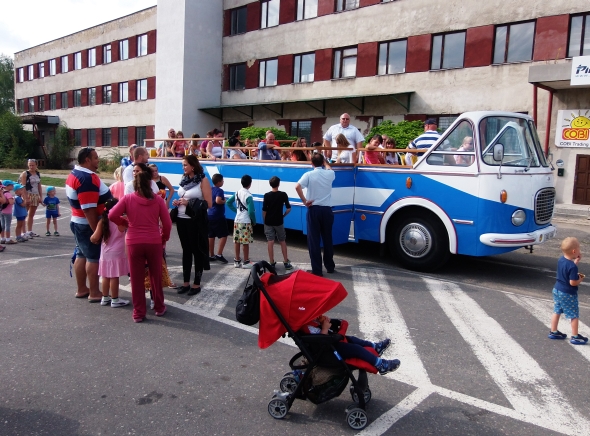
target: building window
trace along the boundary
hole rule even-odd
[[[20,67],[22,68],[18,68],[18,82],[20,83],[24,82],[24,68]]]
[[[49,61],[49,75],[51,76],[55,76],[56,74],[56,59],[52,59],[50,60]]]
[[[315,53],[309,53],[307,54],[296,55],[294,58],[294,83],[314,82],[315,57]]]
[[[69,71],[68,68],[68,57],[66,56],[62,56],[61,59],[61,71],[62,73],[66,73]]]
[[[74,132],[74,146],[79,147],[81,147],[82,143],[82,133],[80,129],[75,129]]]
[[[357,47],[350,47],[352,48],[336,49],[334,53],[333,78],[336,79],[354,77],[356,76],[357,51]]]
[[[142,80],[137,80],[136,88],[137,96],[137,100],[147,100],[147,79],[140,79]]]
[[[40,96],[39,97],[39,111],[41,112],[45,111],[45,99],[44,95]]]
[[[23,99],[19,99],[17,102],[17,112],[20,114],[24,113],[24,101]]]
[[[379,54],[378,75],[394,74],[399,73],[404,73],[406,64],[407,39],[395,41],[387,42],[379,44]]]
[[[231,65],[229,69],[230,69],[230,85],[229,90],[240,90],[245,89],[246,66],[245,62],[241,64]]]
[[[110,104],[111,102],[111,85],[104,85],[103,88],[103,104]]]
[[[120,83],[119,84],[119,102],[128,102],[128,82],[122,82]]]
[[[33,65],[29,65],[28,68],[28,80],[30,81],[34,79],[34,67]]]
[[[68,107],[68,99],[67,92],[61,92],[61,108],[63,109],[67,109]]]
[[[279,24],[279,18],[280,0],[265,0],[261,2],[261,29],[276,26]]]
[[[73,93],[73,107],[81,107],[82,99],[82,91],[80,90],[74,90]]]
[[[302,20],[317,17],[318,5],[318,0],[297,0],[297,20]]]
[[[435,70],[457,68],[462,68],[464,64],[464,58],[466,31],[451,33],[440,35],[434,35],[432,43],[432,54],[431,69]]]
[[[96,130],[94,129],[88,129],[87,132],[87,146],[90,147],[95,147],[96,145]]]
[[[291,136],[302,137],[306,139],[308,145],[311,145],[311,134],[312,122],[308,120],[304,121],[291,121],[291,127],[290,134]]]
[[[49,110],[56,110],[56,106],[57,95],[55,94],[50,94],[49,99]]]
[[[137,37],[137,56],[144,56],[148,54],[148,47],[147,49],[148,42],[148,38],[147,34],[145,34]]]
[[[90,106],[94,106],[96,103],[96,88],[94,87],[90,88],[88,88],[88,105]]]
[[[146,127],[144,126],[139,126],[141,127],[136,127],[136,134],[135,143],[140,146],[144,145],[143,141],[146,139]]]
[[[569,43],[567,57],[590,55],[590,29],[587,29],[587,25],[589,24],[590,14],[574,16],[571,17]]]
[[[35,112],[35,99],[34,97],[30,97],[29,99],[28,97],[29,108],[29,112]]]
[[[102,146],[106,147],[110,147],[111,145],[111,129],[109,128],[103,128],[102,131]]]
[[[239,7],[241,8],[236,8],[231,11],[231,18],[230,35],[234,35],[244,33],[247,31],[247,7]]]
[[[118,130],[118,146],[128,147],[128,131],[127,127],[120,127]]]
[[[111,63],[111,44],[107,44],[103,46],[103,64],[106,64]]]
[[[359,6],[359,0],[337,0],[337,6],[336,10],[340,12],[341,11],[349,10],[358,8]]]
[[[92,49],[88,49],[88,67],[95,67],[96,65],[96,48],[90,48]]]
[[[38,77],[41,78],[45,77],[45,64],[44,62],[40,62],[38,65]]]
[[[77,52],[75,53],[74,54],[74,70],[78,70],[82,69],[82,54],[81,52]]]
[[[516,62],[531,61],[533,52],[535,26],[535,22],[524,22],[526,23],[513,24],[496,27],[493,63],[496,64]]]
[[[128,49],[129,47],[128,40],[127,39],[119,41],[119,59],[122,60],[127,60],[129,57],[129,53]]]
[[[277,85],[278,65],[278,59],[270,59],[268,60],[260,61],[259,68],[259,87],[275,86]]]

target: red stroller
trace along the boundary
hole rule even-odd
[[[280,390],[275,391],[268,405],[268,412],[274,419],[281,419],[286,416],[295,399],[310,400],[316,405],[339,396],[351,380],[350,391],[354,403],[345,409],[347,423],[353,430],[362,430],[368,425],[368,419],[365,408],[372,396],[368,384],[367,371],[377,373],[376,368],[361,359],[343,359],[335,349],[335,345],[340,341],[346,341],[345,334],[348,323],[343,320],[333,320],[331,331],[336,332],[329,335],[301,333],[300,329],[337,305],[348,295],[341,283],[319,277],[300,270],[279,277],[267,262],[259,262],[253,266],[253,274],[254,286],[260,290],[259,348],[267,348],[286,334],[293,339],[300,352],[291,358],[289,364],[292,371],[284,375],[279,384]],[[353,371],[358,371],[358,377],[354,376]],[[371,352],[376,354],[375,350],[366,348]],[[272,272],[265,274],[265,269]]]

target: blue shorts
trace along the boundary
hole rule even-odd
[[[90,238],[93,232],[89,224],[81,224],[70,222],[70,228],[75,238],[77,249],[77,257],[84,258],[91,263],[98,263],[100,258],[101,250],[101,245],[91,243]]]
[[[17,222],[22,221],[26,221],[24,220],[28,217],[26,215],[24,216],[15,217],[17,221]]]
[[[579,313],[578,294],[570,294],[554,289],[553,288],[554,313],[559,314],[563,313],[565,316],[565,318],[570,320],[579,318]]]
[[[53,210],[46,210],[46,218],[48,219],[53,218],[57,218],[58,216],[58,212]]]

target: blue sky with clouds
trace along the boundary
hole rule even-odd
[[[16,1],[2,0],[0,8],[0,53],[13,57],[14,53],[70,34],[155,5],[157,0],[55,0],[51,1],[43,0],[36,0]]]

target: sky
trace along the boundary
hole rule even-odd
[[[43,0],[0,0],[0,54],[4,54],[14,58],[14,53],[76,32],[155,5],[157,0],[55,0],[51,1]]]

